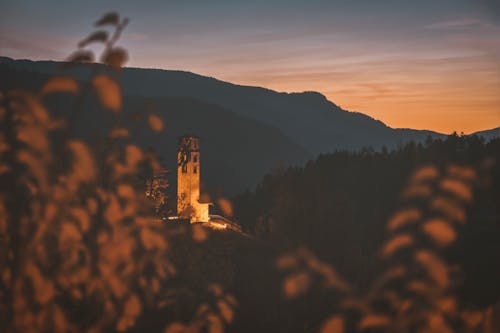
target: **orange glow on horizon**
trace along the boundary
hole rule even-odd
[[[464,60],[459,58],[421,64],[404,62],[386,63],[375,63],[370,65],[350,66],[338,71],[315,69],[265,69],[235,73],[224,68],[209,74],[223,80],[238,84],[257,86],[285,92],[318,91],[331,101],[346,110],[364,113],[394,128],[406,128],[431,130],[446,134],[455,132],[469,134],[473,132],[500,127],[500,67],[491,58],[486,61],[483,56]]]

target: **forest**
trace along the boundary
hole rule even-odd
[[[423,144],[409,143],[391,151],[366,149],[355,152],[339,152],[320,156],[303,167],[280,169],[265,177],[255,191],[244,193],[234,198],[235,214],[245,229],[258,237],[289,245],[305,244],[321,257],[331,263],[360,287],[365,286],[378,272],[379,263],[374,259],[379,248],[386,238],[385,226],[397,209],[408,204],[403,201],[406,195],[405,187],[413,172],[422,167],[432,167],[442,170],[457,165],[471,167],[478,172],[476,184],[471,191],[472,201],[465,209],[467,224],[462,226],[454,246],[447,250],[447,258],[466,267],[467,271],[463,294],[468,300],[482,304],[491,303],[500,296],[500,268],[497,264],[500,260],[500,204],[500,170],[496,162],[500,156],[500,139],[495,139],[487,142],[481,137],[452,134],[445,139],[429,139]],[[415,193],[416,200],[431,193]]]

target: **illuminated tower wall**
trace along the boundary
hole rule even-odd
[[[191,222],[207,222],[209,218],[209,212],[208,208],[209,204],[199,202],[200,196],[200,159],[199,138],[194,136],[182,136],[179,141],[179,145],[177,157],[178,163],[177,202],[177,213],[180,218],[190,219]]]

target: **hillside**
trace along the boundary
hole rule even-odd
[[[278,167],[303,163],[312,157],[310,153],[282,134],[278,129],[250,118],[235,114],[217,105],[205,103],[191,98],[171,97],[146,98],[142,97],[125,97],[123,113],[115,115],[104,109],[95,101],[95,96],[90,95],[82,110],[74,120],[75,124],[73,130],[75,136],[96,144],[102,144],[103,138],[113,125],[118,124],[131,129],[132,138],[145,149],[152,148],[159,153],[168,170],[176,170],[177,138],[187,133],[195,133],[202,138],[202,178],[209,193],[216,195],[232,195],[256,184],[263,175]],[[3,77],[8,79],[0,83],[0,90],[16,88],[25,89],[36,92],[50,75],[27,71],[7,70],[3,69]],[[46,100],[50,110],[58,115],[64,115],[75,106],[75,99],[67,96],[56,96]],[[166,130],[155,134],[149,130],[147,124],[147,116],[151,113],[159,114],[166,126]],[[171,189],[175,190],[175,175],[171,179]]]
[[[410,140],[423,140],[429,135],[437,136],[441,135],[431,131],[423,131],[407,129],[393,129],[381,122],[361,113],[343,110],[320,93],[314,92],[290,93],[282,93],[263,88],[237,85],[188,72],[154,69],[126,68],[119,76],[125,95],[145,97],[189,97],[218,105],[237,114],[249,117],[278,128],[287,136],[313,154],[329,152],[341,149],[357,149],[367,146],[378,148],[384,145],[393,147]],[[0,58],[0,68],[8,67],[50,74],[58,72],[61,66],[56,62],[44,61],[14,60],[7,58]],[[75,68],[68,71],[84,80],[90,74],[86,68]]]
[[[134,124],[134,134],[145,148],[151,146],[160,154],[170,170],[174,170],[176,137],[186,133],[192,133],[202,137],[203,153],[203,177],[210,192],[222,195],[230,195],[255,186],[262,176],[279,166],[298,165],[319,154],[340,150],[351,150],[369,146],[376,149],[385,146],[392,148],[411,140],[422,141],[428,136],[439,137],[444,135],[435,132],[406,129],[394,129],[364,114],[343,110],[318,92],[282,93],[262,88],[237,85],[187,72],[151,69],[127,68],[115,75],[122,85],[125,98],[124,118],[120,121],[128,125]],[[90,69],[86,66],[63,68],[62,63],[46,61],[14,60],[0,56],[0,89],[20,88],[37,91],[52,74],[70,74],[85,83],[90,76]],[[78,121],[76,131],[80,136],[89,139],[103,133],[117,120],[90,101]],[[164,121],[168,130],[153,137],[134,123],[130,114],[144,114],[155,111]],[[52,100],[52,105],[56,112],[64,113],[64,108],[73,107],[62,100]],[[487,138],[497,135],[498,130],[481,132]]]

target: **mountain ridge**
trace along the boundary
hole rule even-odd
[[[130,101],[135,109],[143,113],[154,112],[162,118],[170,132],[159,141],[140,132],[135,133],[140,137],[143,147],[154,146],[173,171],[172,157],[175,153],[176,136],[195,131],[203,137],[202,145],[206,143],[208,183],[224,186],[227,193],[235,193],[255,186],[264,175],[277,167],[298,165],[320,154],[343,150],[357,150],[370,146],[377,150],[385,146],[390,149],[409,141],[423,142],[428,136],[441,137],[446,135],[434,131],[392,128],[380,121],[361,113],[344,110],[319,92],[309,91],[286,93],[260,87],[239,85],[190,72],[155,69],[125,68],[119,72],[109,71],[102,65],[97,65],[121,82],[124,100],[124,113],[128,113]],[[79,65],[64,69],[61,62],[49,61],[15,60],[0,56],[0,74],[8,79],[0,83],[0,89],[25,88],[37,91],[51,75],[71,75],[81,82],[87,82],[91,76],[89,66]],[[81,123],[83,136],[93,135],[96,130],[105,133],[105,120],[94,109],[96,101],[87,107],[85,122]],[[485,138],[500,136],[497,132],[481,131]]]

